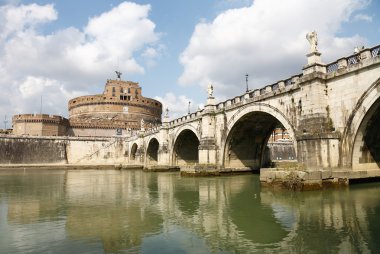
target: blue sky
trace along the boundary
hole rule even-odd
[[[189,99],[194,110],[205,102],[207,84],[213,83],[218,101],[241,94],[245,91],[245,73],[250,75],[249,85],[251,89],[262,87],[301,72],[306,60],[308,45],[305,36],[307,31],[317,30],[319,39],[319,49],[326,63],[352,53],[355,46],[374,46],[380,43],[380,1],[368,0],[208,0],[177,1],[173,0],[141,0],[132,2],[107,0],[55,1],[32,1],[0,1],[0,85],[3,95],[0,100],[0,116],[22,113],[38,113],[40,109],[40,99],[42,94],[44,113],[67,115],[67,101],[75,96],[102,93],[106,79],[115,78],[114,70],[119,67],[124,79],[139,82],[143,89],[143,95],[161,100],[170,111],[172,119],[186,113]]]

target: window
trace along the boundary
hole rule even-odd
[[[120,95],[120,100],[130,100],[130,96]]]

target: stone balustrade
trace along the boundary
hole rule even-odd
[[[347,57],[342,58],[334,62],[330,63],[326,65],[326,71],[327,73],[331,73],[336,71],[354,66],[366,60],[380,56],[380,46],[376,46],[372,48],[364,49],[358,53],[352,55]]]

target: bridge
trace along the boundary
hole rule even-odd
[[[307,55],[307,65],[303,67],[302,72],[293,76],[262,88],[248,91],[243,94],[219,103],[215,102],[212,92],[208,96],[207,103],[203,109],[170,121],[165,115],[162,126],[145,131],[143,130],[127,139],[127,151],[130,164],[141,164],[148,169],[178,167],[185,172],[226,172],[256,170],[261,169],[261,180],[269,182],[274,179],[289,176],[289,172],[281,175],[279,170],[262,170],[271,166],[267,153],[267,142],[274,129],[280,127],[287,130],[291,138],[296,155],[296,162],[297,177],[311,180],[347,178],[358,178],[380,176],[380,109],[380,46],[362,49],[354,54],[325,65],[321,60],[321,54],[314,46]]]

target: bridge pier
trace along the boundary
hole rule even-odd
[[[199,151],[199,165],[207,165],[208,168],[213,167],[217,168],[217,163],[216,159],[217,151],[217,147],[214,139],[212,138],[204,138],[200,140]]]
[[[340,136],[336,133],[323,133],[321,134],[306,134],[301,136],[297,138],[298,158],[299,163],[301,163],[303,167],[309,170],[318,170],[335,169],[339,167],[340,155],[339,149],[340,143]]]

